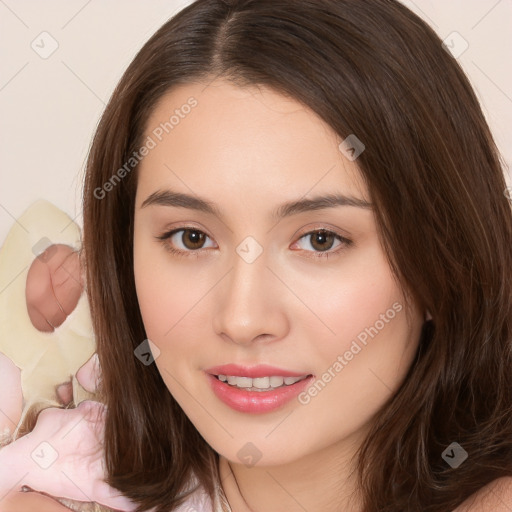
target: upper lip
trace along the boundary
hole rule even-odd
[[[227,364],[212,367],[205,370],[208,373],[212,375],[221,375],[256,378],[271,376],[298,377],[310,375],[308,372],[298,372],[287,370],[269,365],[246,366],[234,364]]]

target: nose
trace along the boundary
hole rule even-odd
[[[268,266],[267,253],[264,251],[255,261],[249,262],[236,253],[233,259],[233,268],[217,287],[215,299],[216,306],[213,321],[213,327],[216,334],[227,340],[242,345],[249,345],[256,341],[265,342],[270,342],[284,337],[289,329],[289,323],[286,311],[286,289]]]

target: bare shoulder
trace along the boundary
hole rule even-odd
[[[512,512],[512,477],[502,477],[491,482],[475,493],[452,512]]]
[[[39,512],[70,512],[68,508],[63,506],[55,500],[42,494],[35,492],[12,492],[0,500],[0,512],[32,512],[36,510]]]

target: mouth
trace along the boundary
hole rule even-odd
[[[217,398],[236,411],[246,413],[265,413],[274,411],[291,402],[315,380],[314,374],[291,371],[265,365],[261,365],[254,367],[245,367],[229,364],[204,370],[212,390]]]

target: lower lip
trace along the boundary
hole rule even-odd
[[[220,381],[218,378],[210,374],[206,374],[213,391],[219,399],[236,411],[247,413],[264,413],[274,411],[290,401],[308,387],[314,378],[314,376],[310,376],[294,384],[285,386],[272,390],[260,392],[256,391],[249,391],[229,385],[225,382]]]

